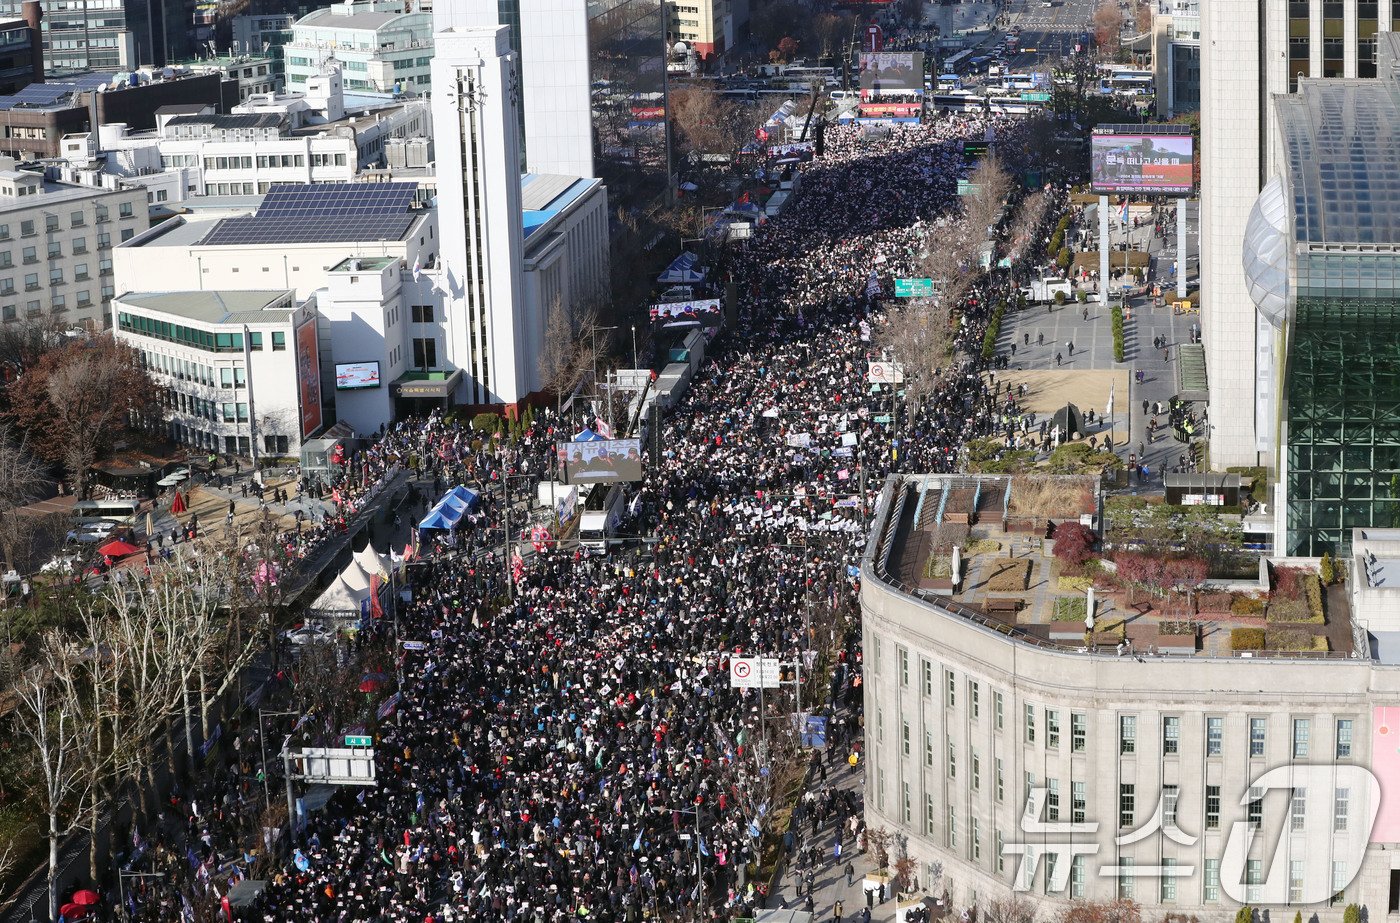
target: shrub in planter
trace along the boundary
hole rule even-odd
[[[1061,597],[1055,599],[1052,616],[1052,620],[1056,622],[1083,622],[1087,614],[1087,599],[1081,596]]]
[[[1229,607],[1232,614],[1243,616],[1256,616],[1264,613],[1266,606],[1265,600],[1254,596],[1241,594],[1234,597]]]
[[[1239,627],[1231,630],[1230,639],[1230,648],[1235,651],[1244,651],[1263,650],[1266,638],[1265,629],[1252,627]]]
[[[1194,636],[1196,633],[1196,624],[1190,621],[1174,620],[1160,622],[1158,630],[1160,635],[1171,636]]]

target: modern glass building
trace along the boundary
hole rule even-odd
[[[1253,302],[1273,333],[1275,414],[1278,477],[1275,495],[1276,545],[1290,555],[1314,555],[1347,550],[1353,527],[1400,527],[1400,79],[1392,68],[1400,62],[1400,35],[1382,32],[1378,40],[1381,78],[1302,79],[1295,95],[1275,97],[1284,150],[1284,170],[1267,184],[1255,205],[1244,238],[1244,269]]]
[[[188,0],[50,0],[44,3],[43,42],[47,72],[51,77],[93,70],[118,71],[144,66],[163,66],[170,62],[192,56],[193,3]],[[0,0],[0,18],[19,17],[22,11],[22,0]]]
[[[667,95],[665,6],[658,0],[587,0],[590,69],[593,95],[594,161],[599,177],[607,183],[612,204],[628,207],[652,201],[665,192],[671,170]]]

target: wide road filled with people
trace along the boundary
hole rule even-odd
[[[894,276],[909,276],[937,218],[957,208],[957,180],[967,174],[960,141],[985,138],[992,117],[969,115],[867,135],[857,128],[828,129],[824,156],[805,167],[795,199],[719,269],[740,291],[740,323],[724,332],[659,436],[659,462],[647,466],[627,546],[605,557],[568,544],[530,555],[509,594],[510,566],[499,552],[502,504],[489,501],[464,530],[461,546],[412,567],[412,601],[398,610],[400,636],[429,642],[404,660],[399,713],[379,728],[377,787],[341,790],[323,810],[311,812],[295,849],[258,877],[271,879],[260,897],[233,918],[272,921],[614,920],[679,919],[700,901],[708,917],[749,916],[762,894],[743,875],[775,810],[786,728],[778,720],[772,691],[760,716],[757,697],[729,688],[728,658],[737,654],[832,666],[833,678],[809,684],[807,708],[830,706],[829,743],[844,760],[859,738],[858,564],[871,502],[889,470],[952,471],[964,441],[996,431],[1000,408],[973,359],[953,359],[932,398],[911,409],[865,380]],[[174,805],[186,836],[174,847],[170,826],[143,833],[149,865],[169,874],[133,883],[128,905],[141,920],[180,920],[192,905],[216,906],[238,872],[226,864],[254,845],[279,845],[261,830],[256,738],[244,731],[229,769]],[[571,435],[544,412],[520,440],[474,448],[467,428],[437,419],[399,423],[353,463],[377,474],[397,459],[417,457],[424,477],[497,483],[512,475],[544,478],[554,440]],[[1005,294],[1006,281],[994,274],[980,279],[959,315],[959,356],[976,355],[990,304]],[[345,730],[314,719],[300,722],[293,742],[330,741]],[[1016,149],[1017,125],[997,121],[1002,149]]]

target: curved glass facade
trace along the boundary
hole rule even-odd
[[[587,0],[591,80],[593,89],[594,165],[599,177],[608,185],[610,204],[628,208],[649,203],[665,192],[670,171],[670,154],[665,57],[666,36],[664,7],[658,0]]]

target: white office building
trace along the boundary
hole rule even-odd
[[[423,90],[427,89],[433,52],[433,14],[428,12],[403,13],[403,0],[348,0],[309,13],[293,24],[291,41],[284,46],[287,90],[299,90],[330,61],[342,64],[348,89],[383,92]]]
[[[1213,467],[1271,463],[1277,387],[1270,374],[1275,362],[1266,322],[1256,314],[1246,286],[1242,260],[1245,227],[1255,201],[1266,181],[1280,170],[1281,141],[1270,95],[1292,92],[1299,77],[1375,77],[1376,34],[1400,19],[1400,4],[1392,0],[1264,0],[1260,3],[1214,0],[1202,9],[1201,106],[1202,143],[1201,236],[1202,328],[1210,390],[1210,459]]]
[[[98,330],[103,326],[108,302],[114,293],[112,248],[148,230],[149,216],[144,190],[126,187],[109,190],[47,180],[42,173],[0,168],[0,323],[49,318]]]
[[[138,351],[146,367],[163,390],[170,439],[198,449],[247,456],[254,453],[281,456],[297,455],[302,439],[323,428],[315,298],[300,300],[293,290],[258,290],[128,292],[112,302],[114,337]]]

